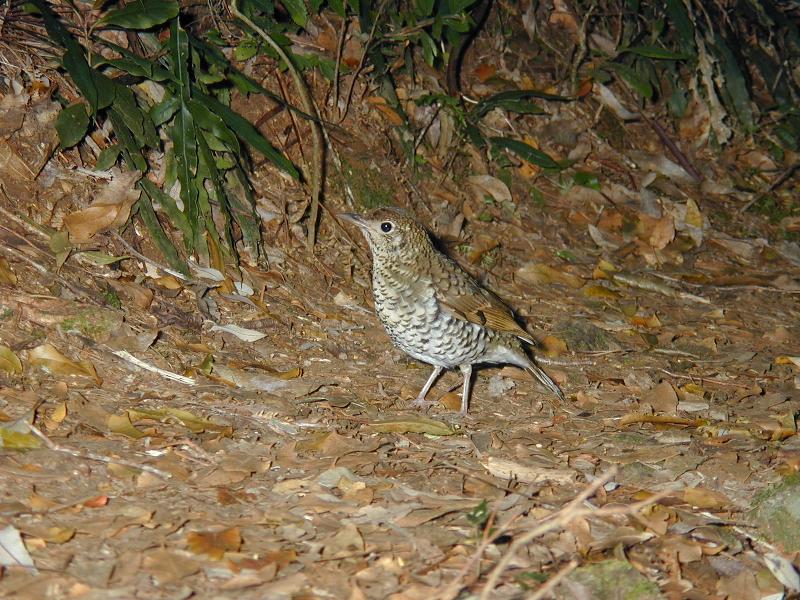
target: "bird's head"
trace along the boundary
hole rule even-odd
[[[338,218],[350,222],[358,226],[368,243],[373,256],[379,259],[384,258],[413,258],[415,254],[426,251],[432,247],[430,239],[424,228],[402,210],[393,208],[379,208],[362,215],[351,213],[339,213]]]

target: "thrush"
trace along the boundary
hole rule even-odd
[[[340,213],[340,217],[358,226],[368,243],[373,257],[372,286],[376,312],[394,344],[413,358],[433,366],[433,371],[412,406],[423,407],[433,404],[424,398],[444,369],[460,369],[464,377],[460,413],[464,416],[468,411],[473,366],[481,363],[514,365],[527,370],[544,386],[561,400],[565,397],[559,387],[524,351],[522,341],[532,345],[535,341],[516,321],[510,308],[494,294],[481,286],[454,261],[436,249],[426,230],[413,219],[398,209],[379,208],[363,216],[351,213]]]

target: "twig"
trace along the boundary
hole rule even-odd
[[[311,251],[315,245],[324,165],[324,150],[320,123],[321,116],[305,82],[294,64],[283,48],[264,30],[258,26],[248,17],[239,10],[239,0],[232,0],[230,7],[231,13],[254,31],[271,46],[285,64],[292,75],[296,89],[302,101],[304,110],[311,115],[316,116],[317,121],[310,120],[313,148],[313,159],[310,167],[311,175],[311,205],[308,225],[307,248]]]
[[[359,63],[356,69],[353,73],[345,100],[345,107],[337,123],[341,123],[346,117],[348,113],[352,98],[353,90],[359,74],[363,68],[369,48],[374,38],[376,29],[385,8],[387,2],[382,2],[379,7],[371,28],[368,38],[364,45],[364,49],[361,56]]]
[[[551,591],[568,575],[578,566],[578,561],[572,560],[558,571],[554,576],[550,578],[534,592],[527,597],[526,600],[540,600],[546,596]]]
[[[740,383],[728,382],[716,380],[711,378],[680,374],[672,372],[662,368],[659,368],[660,371],[674,378],[684,379],[692,381],[700,381],[715,385],[734,387],[742,388],[746,388],[747,384]]]
[[[578,30],[578,46],[575,51],[575,55],[572,61],[570,78],[570,82],[572,87],[572,92],[575,93],[577,89],[578,72],[581,64],[585,57],[587,52],[586,33],[589,21],[596,8],[596,1],[592,3],[585,15]]]
[[[117,232],[115,230],[112,234],[114,238],[122,244],[129,253],[138,259],[183,281],[194,284],[208,285],[201,281],[196,280],[170,268],[148,257],[137,250]]]
[[[549,358],[538,355],[535,358],[536,362],[550,366],[560,366],[567,367],[584,365],[585,366],[592,366],[596,364],[595,361],[584,359],[570,360]]]
[[[702,182],[703,178],[702,174],[698,171],[683,152],[679,149],[677,145],[669,136],[661,125],[657,122],[652,120],[642,112],[639,112],[644,121],[648,123],[683,169],[698,183]]]
[[[111,350],[112,354],[140,368],[157,374],[169,380],[192,386],[196,385],[196,380],[172,372],[161,369],[141,360],[124,350]]]
[[[166,471],[144,464],[140,464],[120,458],[110,457],[87,451],[83,452],[69,448],[56,443],[51,440],[35,426],[31,424],[26,424],[30,431],[44,443],[47,448],[53,451],[63,453],[79,459],[90,460],[101,462],[108,464],[117,464],[153,474],[163,479],[169,479],[173,476]]]
[[[623,427],[632,424],[640,423],[669,424],[697,427],[703,425],[705,421],[698,419],[689,419],[676,416],[664,415],[653,415],[638,413],[631,413],[620,418],[618,422],[619,427]]]
[[[672,491],[663,491],[652,496],[645,500],[621,507],[616,506],[597,508],[578,508],[617,474],[617,468],[613,467],[594,481],[574,499],[563,508],[542,520],[540,524],[514,541],[490,574],[480,596],[480,600],[489,600],[492,596],[494,590],[501,575],[512,561],[518,550],[540,536],[551,531],[562,528],[575,519],[591,516],[604,516],[620,514],[632,514],[668,495]]]
[[[347,18],[342,18],[342,22],[338,41],[333,84],[334,88],[333,93],[333,106],[337,113],[339,112],[338,105],[340,90],[340,78],[341,64],[346,37],[348,21]],[[340,118],[338,122],[342,122]]]

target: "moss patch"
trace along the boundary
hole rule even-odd
[[[628,563],[620,560],[607,560],[602,562],[581,567],[572,572],[562,584],[558,585],[556,597],[560,599],[586,598],[593,600],[661,600],[663,596],[656,584],[648,580]]]

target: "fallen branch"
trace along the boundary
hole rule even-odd
[[[540,520],[538,525],[514,541],[491,572],[478,600],[489,600],[493,595],[494,590],[501,576],[513,560],[517,552],[536,538],[548,532],[564,528],[572,521],[590,516],[599,517],[624,514],[633,514],[665,497],[672,492],[663,491],[653,495],[645,500],[625,506],[621,506],[580,508],[580,506],[616,475],[618,469],[614,467],[599,477],[562,509]]]
[[[51,440],[34,425],[25,423],[30,431],[44,443],[47,448],[53,451],[63,453],[76,458],[87,460],[91,460],[108,464],[117,464],[135,469],[152,474],[163,479],[169,479],[173,476],[165,471],[148,465],[140,464],[120,458],[110,457],[86,451],[83,452],[66,447],[56,443]]]

